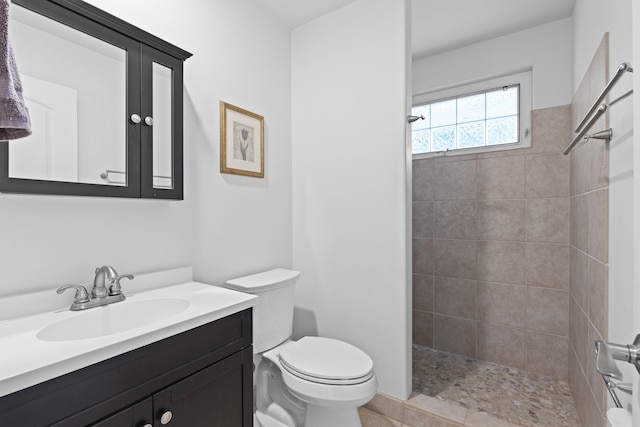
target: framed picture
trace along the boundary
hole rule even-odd
[[[220,142],[221,146],[220,165],[221,172],[225,173],[264,178],[264,118],[261,116],[230,104],[220,101]]]

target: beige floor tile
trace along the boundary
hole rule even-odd
[[[360,417],[361,419],[362,427],[403,427],[403,425],[398,421],[393,420],[365,407],[360,407],[359,410]]]
[[[465,427],[518,427],[518,426],[509,422],[501,420],[488,414],[483,412],[473,411],[470,410],[465,421]]]
[[[451,402],[420,394],[407,401],[405,406],[408,407],[418,409],[441,417],[459,424],[463,424],[467,414],[467,409]]]
[[[377,393],[372,400],[365,405],[365,407],[389,418],[400,421],[402,420],[403,412],[403,405],[404,401],[395,398],[382,393]]]

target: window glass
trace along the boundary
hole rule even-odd
[[[412,153],[426,155],[445,151],[462,150],[469,152],[510,148],[521,148],[529,145],[529,132],[523,132],[530,124],[531,97],[530,90],[530,71],[444,90],[436,93],[414,96],[413,116],[424,116],[424,120],[417,120],[412,123]]]

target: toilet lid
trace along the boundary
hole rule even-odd
[[[354,346],[345,342],[329,338],[319,337],[305,337],[283,349],[279,355],[281,363],[285,369],[295,376],[311,381],[327,384],[356,384],[364,382],[373,377],[373,361],[366,353]]]

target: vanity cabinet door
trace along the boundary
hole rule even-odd
[[[250,347],[204,369],[154,395],[153,400],[155,426],[165,425],[173,427],[252,427],[252,351]]]
[[[92,427],[148,427],[152,426],[152,419],[153,403],[151,398],[147,399],[121,411],[91,426]]]

